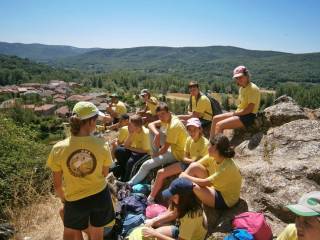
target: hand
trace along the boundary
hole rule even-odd
[[[158,233],[155,229],[148,227],[143,227],[142,230],[142,235],[145,237],[156,237]]]
[[[145,219],[144,226],[147,227],[152,227],[154,223],[154,220],[152,219],[147,219],[146,221]]]
[[[184,172],[182,172],[181,174],[180,172],[179,178],[183,178],[181,177],[185,178],[189,175]]]
[[[160,134],[156,134],[153,141],[153,145],[159,148],[160,146]]]

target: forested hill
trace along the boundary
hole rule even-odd
[[[69,81],[77,79],[81,76],[77,71],[71,71],[52,67],[44,64],[36,63],[27,59],[23,59],[18,57],[2,55],[0,53],[0,85],[7,85],[18,84],[26,82],[45,82],[49,80],[56,79],[64,79],[65,81]]]
[[[221,81],[230,80],[232,71],[235,66],[242,64],[248,66],[252,73],[256,82],[261,85],[267,87],[272,87],[280,82],[299,82],[320,83],[320,53],[304,54],[293,54],[269,51],[261,51],[249,50],[233,47],[214,46],[212,47],[193,47],[179,48],[157,47],[145,47],[122,49],[105,49],[92,51],[72,57],[66,58],[57,62],[57,66],[93,71],[103,72],[118,69],[123,69],[139,71],[146,73],[165,73],[174,74],[186,79],[195,79],[201,81]]]
[[[274,88],[280,83],[296,82],[301,83],[320,83],[320,53],[295,54],[271,51],[266,51],[250,50],[228,46],[190,47],[173,48],[171,47],[141,47],[121,49],[84,49],[65,46],[55,46],[36,44],[20,44],[0,43],[0,54],[3,53],[10,55],[15,54],[21,57],[27,56],[31,59],[38,61],[46,59],[47,63],[59,68],[74,69],[89,73],[108,73],[114,70],[127,71],[150,75],[169,75],[178,79],[188,80],[193,79],[204,83],[223,82],[230,81],[233,68],[239,65],[246,65],[251,71],[254,81],[260,86]]]
[[[44,62],[51,61],[49,60],[60,58],[73,56],[84,53],[88,51],[97,50],[93,48],[78,48],[70,46],[56,45],[52,45],[36,44],[38,43],[33,44],[11,43],[4,42],[0,42],[0,54],[22,57],[20,58],[28,58],[32,60]]]

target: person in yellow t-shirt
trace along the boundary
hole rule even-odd
[[[212,118],[214,115],[211,104],[210,99],[200,91],[199,86],[199,84],[195,81],[191,81],[188,86],[190,93],[191,100],[189,105],[188,108],[188,114],[186,115],[179,115],[180,119],[185,121],[189,119],[190,118],[199,118],[201,123],[202,128],[206,128],[206,127],[211,125]]]
[[[212,122],[210,134],[210,138],[219,133],[223,133],[223,130],[228,129],[233,129],[247,127],[251,126],[253,124],[260,106],[260,91],[258,87],[251,81],[250,76],[248,69],[244,66],[239,66],[234,69],[233,73],[233,77],[236,81],[237,85],[240,86],[239,91],[239,100],[240,102],[236,111],[220,114],[213,117]]]
[[[315,191],[304,194],[300,199],[297,204],[286,205],[286,208],[293,212],[296,216],[295,224],[289,224],[284,230],[278,237],[277,240],[320,240],[320,191]]]
[[[74,107],[70,118],[71,136],[64,140],[59,142],[53,146],[48,158],[47,165],[53,172],[53,178],[54,188],[58,196],[64,204],[64,217],[63,221],[64,225],[63,239],[82,239],[81,230],[89,229],[91,239],[103,239],[103,227],[114,219],[114,212],[110,193],[105,178],[107,176],[112,159],[109,147],[103,140],[91,135],[95,131],[97,116],[105,116],[95,105],[89,102],[78,102]]]
[[[104,122],[108,123],[112,123],[115,124],[119,122],[121,115],[125,114],[127,113],[127,109],[125,104],[121,101],[120,102],[118,94],[115,93],[111,95],[111,103],[107,106],[106,111],[109,114],[104,117]]]
[[[164,199],[170,200],[171,204],[170,208],[177,213],[177,217],[180,223],[178,228],[176,225],[162,226],[158,228],[154,229],[151,227],[144,227],[142,230],[143,235],[146,237],[154,237],[157,239],[169,239],[192,240],[201,240],[205,239],[207,231],[204,226],[204,214],[202,209],[201,204],[195,195],[193,191],[193,183],[189,180],[185,178],[178,178],[173,181],[167,189],[162,192],[162,195]],[[162,216],[158,216],[156,221],[158,222],[161,221]]]
[[[120,181],[128,181],[134,164],[140,159],[145,156],[149,154],[151,150],[150,145],[149,130],[144,127],[142,117],[138,115],[134,115],[129,118],[129,122],[128,129],[129,134],[125,141],[123,146],[119,146],[116,148],[114,153],[117,160],[117,163],[120,167]]]
[[[158,120],[158,118],[156,112],[156,108],[158,104],[158,100],[155,97],[151,96],[150,92],[148,89],[144,89],[140,91],[140,96],[145,104],[145,108],[137,113],[138,114],[143,117],[144,123],[147,124],[154,121]]]
[[[161,189],[166,178],[177,175],[185,170],[189,165],[191,163],[198,160],[206,155],[207,155],[209,142],[202,134],[201,121],[197,118],[190,118],[187,122],[186,126],[190,136],[187,138],[184,150],[185,154],[183,160],[172,164],[164,168],[160,169],[157,173],[156,178],[154,183],[150,194],[148,197],[148,203],[152,203],[160,190]]]
[[[235,153],[233,149],[231,149],[229,139],[220,133],[210,140],[210,145],[208,150],[209,154],[197,162],[192,163],[185,172],[181,173],[179,177],[185,177],[192,181],[195,184],[193,190],[196,195],[205,205],[219,209],[226,209],[232,207],[239,201],[242,178],[238,167],[231,158],[233,157]]]
[[[141,166],[139,170],[136,174],[128,183],[130,185],[134,185],[142,181],[148,174],[151,170],[162,165],[173,163],[178,161],[182,161],[184,157],[184,148],[187,137],[187,132],[185,127],[183,124],[176,116],[172,115],[166,103],[160,102],[156,109],[159,120],[153,122],[149,124],[150,135],[151,141],[152,158],[144,162]],[[165,132],[165,143],[161,145],[160,140],[160,134],[159,127]]]

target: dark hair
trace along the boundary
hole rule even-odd
[[[142,127],[143,125],[143,120],[141,116],[134,114],[136,115],[133,115],[131,116],[129,121],[135,125],[137,127]]]
[[[82,120],[75,115],[73,115],[69,118],[70,128],[71,134],[75,136],[76,135],[80,132],[81,127],[87,123],[98,118],[98,115],[96,115],[90,118]]]
[[[188,87],[190,87],[197,86],[195,87],[199,88],[199,86],[198,82],[194,81],[190,81],[188,85]]]
[[[164,111],[169,112],[169,108],[167,104],[163,102],[159,102],[156,108],[156,113],[161,112],[159,111]]]
[[[129,120],[129,115],[125,113],[126,114],[122,114],[120,117],[121,120]]]
[[[174,209],[176,209],[178,214],[178,218],[180,218],[184,217],[186,213],[190,214],[191,217],[195,217],[196,214],[199,214],[199,212],[203,212],[198,210],[202,209],[201,204],[201,203],[198,199],[193,192],[189,192],[191,193],[178,194],[179,196],[179,200],[178,204],[174,204],[176,203],[172,202],[169,208]]]
[[[216,147],[219,152],[219,154],[223,156],[223,157],[230,158],[234,157],[235,153],[235,152],[231,146],[228,138],[222,134],[217,134],[211,139],[210,140],[210,144],[216,146]]]

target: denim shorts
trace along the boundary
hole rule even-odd
[[[175,225],[171,226],[171,228],[172,238],[177,239],[178,239],[179,235],[179,227]]]
[[[182,162],[180,162],[180,167],[182,171],[185,171],[188,167],[190,164]]]

